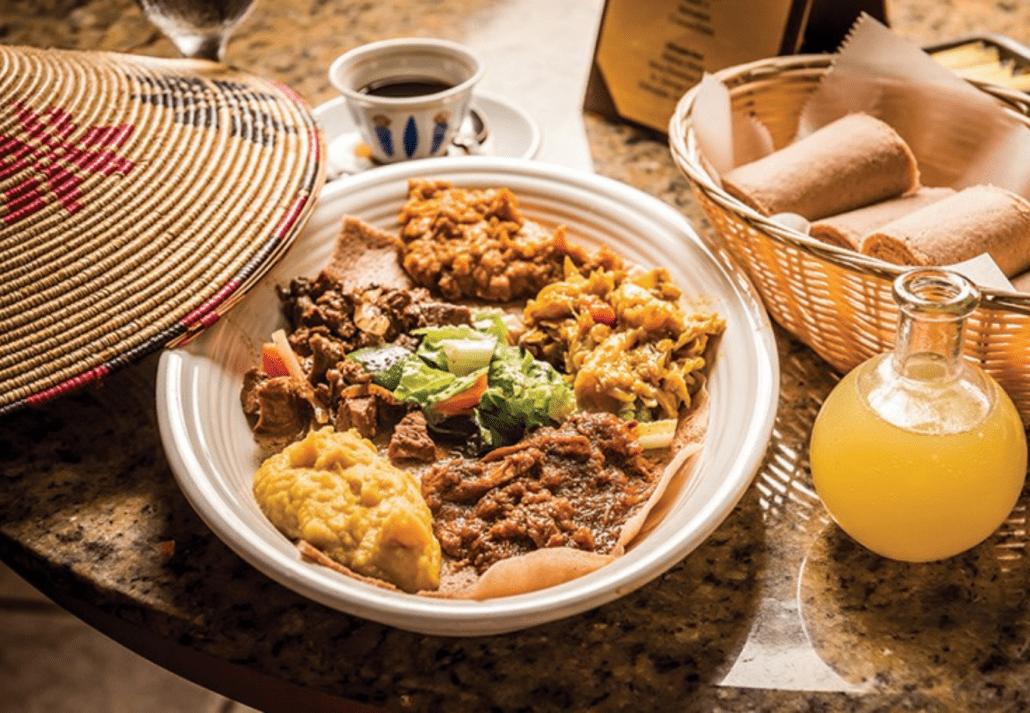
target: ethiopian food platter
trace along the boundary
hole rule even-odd
[[[515,159],[432,159],[384,167],[328,186],[298,243],[238,307],[191,344],[162,354],[157,383],[158,416],[165,450],[184,495],[216,534],[259,570],[304,595],[345,612],[423,634],[480,635],[510,631],[575,614],[624,595],[675,565],[713,531],[739,500],[762,459],[775,415],[778,369],[772,331],[755,292],[734,266],[705,246],[678,211],[628,186],[587,173]]]

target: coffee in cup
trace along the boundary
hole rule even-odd
[[[398,38],[361,45],[338,57],[330,67],[329,78],[334,87],[342,94],[361,135],[376,161],[386,163],[445,154],[455,133],[468,116],[473,89],[484,73],[483,65],[471,51],[459,44],[442,39]]]

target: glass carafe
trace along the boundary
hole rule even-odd
[[[1027,443],[1022,421],[1010,398],[987,373],[961,356],[964,325],[981,300],[977,288],[961,275],[944,269],[916,269],[900,275],[893,284],[893,295],[900,308],[895,350],[871,358],[848,373],[827,397],[814,424],[809,450],[814,487],[833,518],[853,538],[879,555],[906,561],[933,561],[953,556],[982,542],[1003,523],[1018,499],[1026,475]]]

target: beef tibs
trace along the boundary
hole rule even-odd
[[[578,412],[558,428],[542,428],[512,447],[499,448],[476,462],[458,459],[434,466],[423,478],[423,494],[433,514],[435,533],[445,554],[460,564],[474,566],[480,573],[499,560],[549,547],[570,547],[606,555],[614,549],[621,527],[637,507],[644,505],[654,488],[658,476],[631,435],[630,424],[611,414]]]
[[[335,276],[324,270],[314,281],[303,277],[292,280],[288,286],[279,290],[284,312],[291,326],[290,344],[299,355],[306,357],[313,353],[310,341],[314,335],[323,335],[336,341],[345,353],[361,348],[411,340],[410,331],[422,327],[455,324],[471,324],[471,313],[467,307],[436,301],[427,290],[372,287],[362,290],[344,291]]]
[[[265,450],[278,450],[304,435],[313,416],[313,409],[303,393],[303,386],[287,376],[271,377],[256,368],[245,373],[241,397],[244,412],[258,443]]]
[[[410,412],[398,423],[390,440],[388,450],[388,454],[391,460],[398,461],[412,461],[428,463],[433,462],[437,456],[436,446],[428,431],[426,420],[422,412],[416,410]]]
[[[269,376],[257,366],[246,373],[240,401],[262,450],[275,451],[302,437],[312,426],[333,425],[339,430],[355,427],[366,438],[389,433],[411,407],[398,403],[389,391],[371,384],[372,375],[359,364],[346,358],[347,354],[361,348],[394,343],[414,349],[418,341],[408,333],[418,328],[471,323],[471,312],[467,307],[436,301],[427,290],[372,287],[362,290],[345,290],[333,274],[325,270],[315,279],[298,277],[279,290],[283,311],[290,325],[289,342],[308,380],[304,385],[288,376]],[[412,442],[396,449],[408,458],[426,458]]]

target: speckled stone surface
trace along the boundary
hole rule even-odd
[[[714,534],[678,566],[622,599],[579,616],[504,636],[450,640],[411,634],[337,613],[275,584],[237,557],[205,527],[179,492],[158,440],[153,397],[156,357],[108,378],[102,385],[0,420],[0,557],[49,594],[88,605],[173,643],[312,690],[394,710],[925,711],[1030,709],[1030,615],[1024,495],[1009,521],[985,544],[955,559],[932,565],[902,565],[862,551],[831,524],[812,490],[806,455],[810,423],[837,378],[812,352],[778,329],[781,370],[780,411],[766,457],[751,489]],[[488,46],[493,88],[518,92],[509,98],[533,107],[546,135],[542,160],[580,161],[574,142],[580,139],[596,172],[623,181],[682,209],[701,231],[709,229],[661,137],[577,111],[582,93],[563,91],[552,75],[564,59],[574,82],[585,76],[601,6],[599,0],[555,4],[529,0],[437,0],[433,2],[260,2],[229,44],[228,61],[285,82],[315,105],[335,96],[324,74],[333,57],[361,42],[396,35],[433,35]],[[13,44],[126,51],[173,57],[175,51],[127,0],[9,0],[0,7],[0,41]],[[897,0],[888,6],[894,30],[923,44],[993,31],[1030,44],[1030,4],[1013,0]]]

